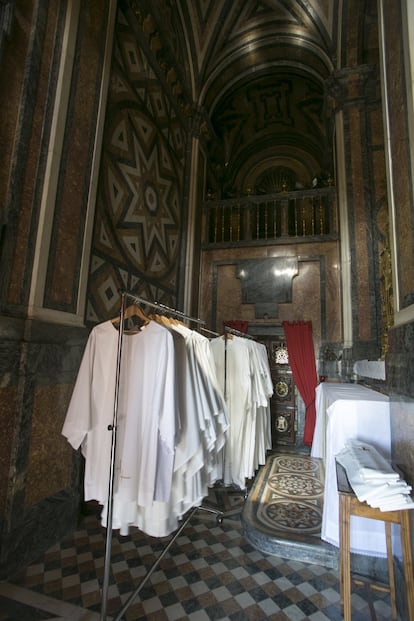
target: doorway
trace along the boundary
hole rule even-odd
[[[267,334],[263,334],[259,326],[249,326],[249,333],[266,346],[273,386],[273,395],[270,401],[272,440],[272,449],[282,446],[294,447],[297,441],[298,423],[297,391],[289,361],[284,332],[282,326],[272,326],[272,330],[266,329]]]

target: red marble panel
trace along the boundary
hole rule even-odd
[[[60,179],[53,232],[53,244],[50,255],[49,270],[45,300],[47,307],[74,311],[76,302],[73,298],[78,277],[82,246],[82,238],[79,233],[83,230],[88,192],[88,182],[91,163],[91,150],[94,138],[94,126],[97,108],[97,90],[100,84],[103,42],[105,38],[107,17],[107,3],[95,1],[82,5],[79,30],[81,34],[77,51],[78,56],[72,80],[72,100],[69,109],[65,140],[65,158],[60,175]]]
[[[350,143],[351,157],[352,194],[350,207],[353,213],[353,228],[350,232],[355,246],[355,260],[358,267],[356,274],[357,281],[358,319],[358,338],[363,341],[371,339],[371,319],[369,311],[370,307],[369,268],[367,229],[367,212],[365,184],[363,172],[364,166],[364,161],[361,111],[353,107],[349,112]]]

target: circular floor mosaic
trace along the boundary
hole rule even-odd
[[[277,539],[285,539],[311,543],[320,542],[323,508],[324,486],[324,471],[322,461],[307,455],[289,454],[284,453],[269,456],[264,467],[249,494],[243,514],[243,518],[248,526],[250,533],[254,529],[260,534],[262,544],[265,536],[270,540]]]
[[[314,477],[303,474],[287,473],[279,473],[271,475],[268,479],[267,485],[274,491],[284,496],[292,496],[296,498],[301,497],[314,497],[323,493],[323,486],[320,480],[319,480]]]
[[[314,460],[312,458],[288,456],[275,457],[275,461],[280,469],[286,470],[290,472],[298,472],[302,473],[307,472],[316,472],[318,468],[318,463]]]
[[[321,520],[321,511],[314,505],[301,502],[278,501],[274,503],[270,503],[266,505],[262,514],[262,519],[264,518],[269,525],[273,524],[278,530],[297,531],[313,531],[320,528]]]

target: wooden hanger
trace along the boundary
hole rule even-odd
[[[158,314],[152,314],[151,313],[150,318],[151,319],[158,323],[167,327],[171,326],[172,322],[169,318],[164,315]]]
[[[134,304],[127,307],[124,312],[123,317],[124,319],[128,319],[136,317],[142,321],[141,326],[146,325],[150,322],[150,318],[146,315],[140,306]],[[120,318],[119,316],[111,320],[113,324],[119,323]]]
[[[181,325],[187,328],[186,324],[178,319],[161,314],[152,314],[148,317],[153,320],[167,327],[174,325]]]

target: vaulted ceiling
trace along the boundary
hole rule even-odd
[[[326,76],[331,69],[333,48],[331,26],[333,19],[332,11],[336,3],[332,1],[272,0],[177,0],[177,5],[187,38],[187,45],[191,55],[191,78],[193,95],[209,108],[213,108],[226,91],[233,88],[235,83],[249,82],[252,74],[265,74],[277,67],[289,66],[304,70],[320,78]]]
[[[187,33],[191,33],[192,75],[193,95],[207,112],[217,139],[212,145],[209,156],[218,163],[222,194],[227,195],[252,190],[266,193],[278,190],[286,179],[276,173],[289,168],[299,184],[308,184],[314,176],[330,168],[328,144],[324,112],[324,81],[332,71],[334,47],[331,29],[333,2],[304,2],[296,0],[265,0],[193,2],[189,0],[181,3],[181,13]]]
[[[215,183],[220,185],[221,196],[239,193],[249,186],[257,191],[277,191],[281,170],[290,171],[290,183],[307,184],[322,171],[331,172],[331,152],[325,114],[324,82],[332,72],[335,62],[335,35],[332,25],[337,23],[336,0],[171,0],[161,3],[164,12],[157,17],[170,31],[170,43],[175,49],[175,56],[183,56],[184,81],[194,103],[207,119],[211,136],[208,148],[208,161],[214,164]]]

